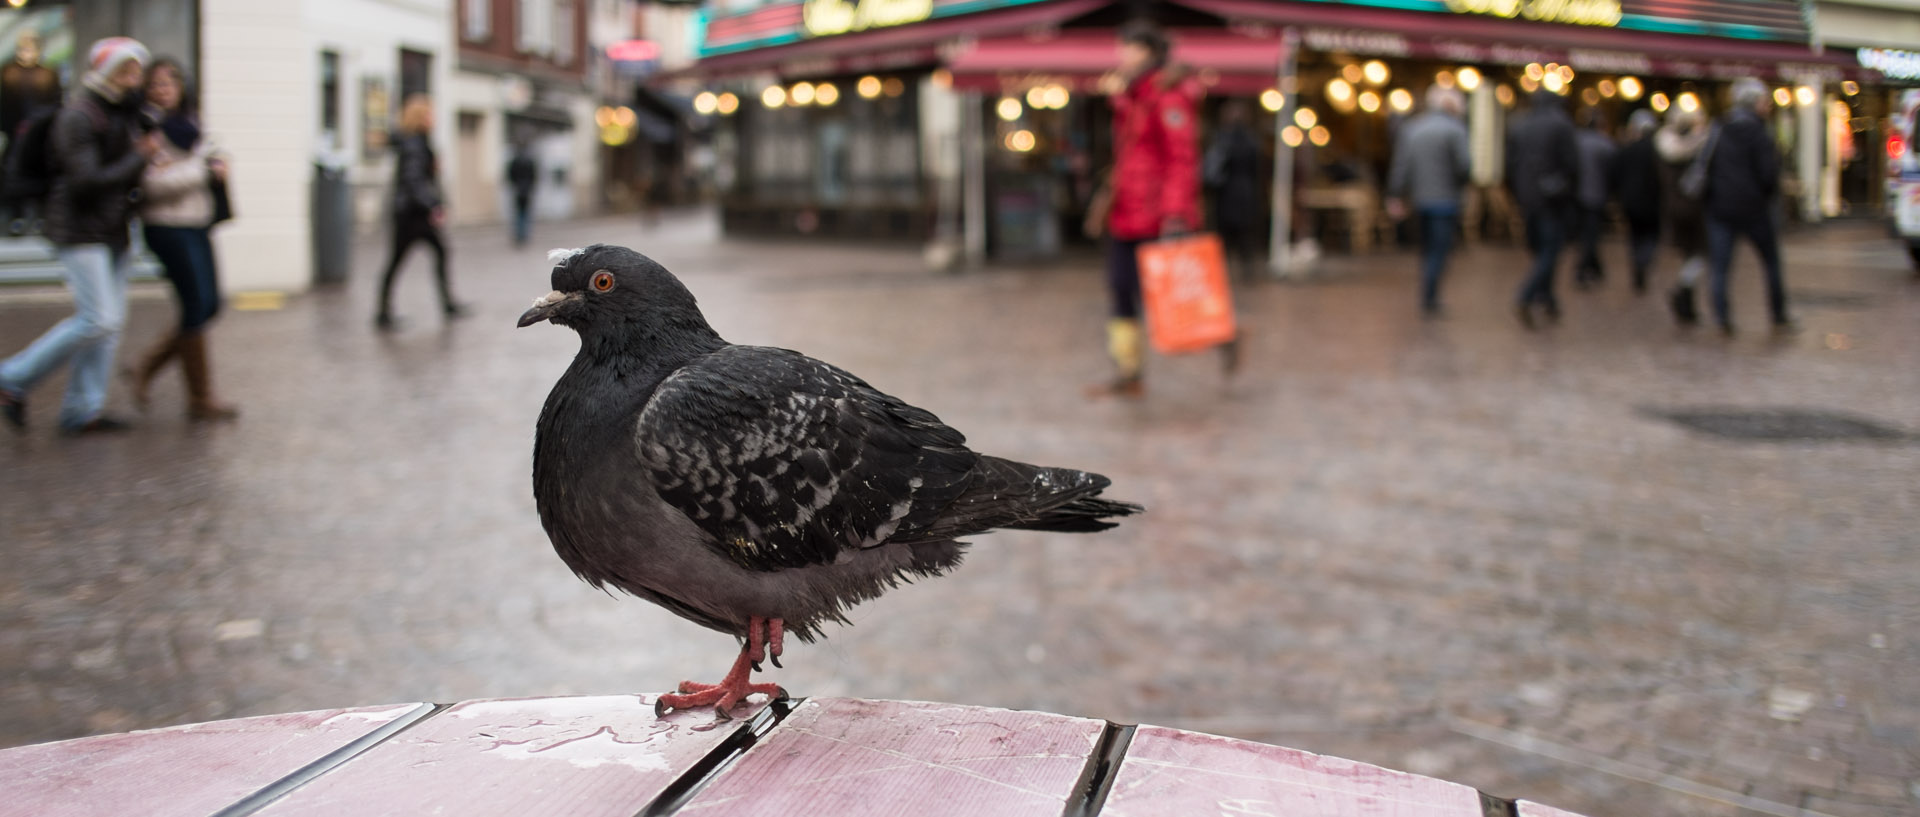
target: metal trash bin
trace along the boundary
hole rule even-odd
[[[353,233],[353,220],[351,195],[346,166],[316,161],[311,193],[313,281],[317,285],[337,284],[346,282],[350,268]]]

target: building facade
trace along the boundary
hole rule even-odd
[[[587,38],[591,0],[456,0],[452,24],[458,43],[458,65],[452,92],[456,120],[454,152],[448,175],[454,223],[500,222],[509,212],[511,192],[504,181],[505,167],[517,148],[526,148],[539,168],[532,203],[536,219],[562,219],[598,209],[599,137],[593,125],[595,96],[588,86],[589,68],[595,57]]]

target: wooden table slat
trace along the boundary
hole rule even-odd
[[[471,817],[504,816],[631,817],[668,785],[739,728],[741,721],[718,722],[710,710],[672,713],[662,720],[653,716],[654,695],[610,696],[467,701],[409,730],[259,812],[262,817],[351,814],[360,817],[419,815],[430,805],[436,812]],[[735,713],[744,720],[752,714],[743,708]]]
[[[1469,787],[1309,752],[1153,726],[1138,728],[1106,802],[1103,817],[1144,817],[1163,814],[1316,815],[1323,817],[1482,817],[1478,792]]]
[[[682,813],[692,815],[773,815],[787,817],[908,814],[918,816],[1060,814],[1104,726],[1104,722],[1050,714],[940,704],[829,698],[808,700],[689,803]]]
[[[423,710],[426,704],[412,704],[317,711],[244,718],[86,738],[0,750],[0,790],[5,792],[0,814],[51,817],[68,814],[137,813],[154,817],[206,817],[400,718]]]
[[[1519,817],[1580,817],[1580,815],[1531,801],[1521,800],[1516,802]]]

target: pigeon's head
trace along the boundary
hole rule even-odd
[[[713,335],[700,312],[694,297],[676,277],[651,259],[628,248],[601,244],[579,249],[559,249],[548,253],[555,264],[551,274],[552,291],[538,298],[518,319],[519,328],[545,321],[573,328],[584,337],[600,337],[612,340],[627,340],[645,337],[661,339],[689,332],[699,335]]]

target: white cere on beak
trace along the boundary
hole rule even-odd
[[[562,264],[583,253],[585,248],[556,248],[550,250],[547,254],[548,259],[558,264]]]
[[[534,299],[532,303],[532,307],[537,308],[547,307],[559,302],[567,297],[566,293],[556,290]]]

